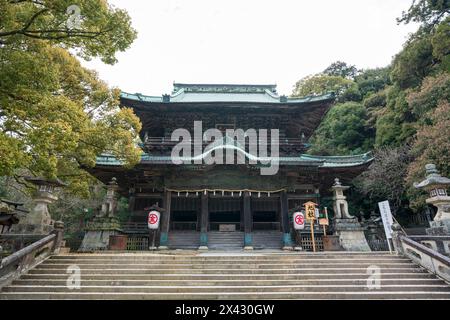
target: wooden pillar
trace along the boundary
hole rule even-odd
[[[160,232],[160,244],[159,248],[162,249],[167,249],[168,241],[168,235],[170,223],[171,209],[171,195],[172,197],[171,191],[165,191],[164,194],[164,207],[165,211],[162,214]]]
[[[253,223],[251,207],[251,197],[249,192],[245,190],[243,198],[244,220],[244,249],[248,250],[252,250],[253,249],[252,232],[252,223]]]
[[[281,224],[283,245],[283,249],[292,249],[292,241],[290,231],[290,224],[288,210],[288,200],[286,191],[282,191],[280,195],[280,199],[281,219]]]
[[[209,219],[208,198],[208,194],[206,194],[202,193],[201,198],[201,215],[200,222],[201,220],[200,235],[200,245],[199,249],[208,249],[208,227]]]
[[[130,215],[130,217],[133,212],[134,212],[135,208],[135,204],[136,200],[135,202],[136,199],[134,194],[130,194],[129,197],[128,211]]]

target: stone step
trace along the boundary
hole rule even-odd
[[[244,245],[244,232],[208,232],[208,248],[213,249],[220,249],[224,250],[229,249],[241,249]]]
[[[224,293],[220,292],[200,293],[188,293],[184,294],[176,293],[123,293],[119,292],[109,293],[98,292],[94,293],[40,293],[36,292],[30,293],[21,292],[11,293],[4,293],[0,295],[0,299],[31,299],[46,300],[50,299],[67,300],[74,300],[78,299],[89,300],[142,300],[146,299],[151,300],[248,300],[281,299],[293,299],[312,300],[335,299],[339,300],[354,299],[373,299],[377,300],[390,299],[414,299],[421,300],[428,299],[433,300],[450,299],[450,294],[447,292],[409,292],[403,291],[389,292],[383,291],[351,292],[332,291],[328,292],[260,292],[256,293],[252,292],[236,292]]]
[[[267,232],[253,232],[252,236],[253,246],[256,249],[267,249],[278,248],[278,249],[282,247],[282,232],[277,232],[269,231]]]
[[[265,292],[269,293],[278,292],[337,292],[361,292],[375,290],[368,288],[367,284],[361,285],[289,285],[267,286],[262,285],[254,286],[245,286],[241,285],[227,286],[201,286],[197,285],[193,286],[120,286],[116,285],[96,286],[82,286],[78,289],[69,289],[66,285],[60,286],[55,286],[49,285],[39,286],[13,285],[3,288],[3,292],[47,292],[51,293],[68,292],[76,291],[84,293],[92,292],[115,293],[113,292],[130,293],[198,293],[215,292],[228,293],[245,292],[249,293],[254,292]],[[439,284],[433,285],[385,285],[380,288],[385,292],[395,291],[412,292],[446,292],[450,294],[450,286]]]
[[[308,272],[313,272],[318,274],[323,273],[327,273],[338,272],[342,273],[367,272],[367,267],[357,267],[345,268],[305,268],[307,267],[299,268],[283,269],[281,272],[279,268],[273,269],[241,268],[231,269],[227,268],[223,269],[195,269],[196,273],[207,274],[238,274],[242,273],[265,274],[276,274],[280,275],[287,274],[302,274]],[[116,269],[106,266],[101,269],[81,268],[81,273],[98,274],[110,273],[115,274],[185,274],[191,274],[194,270],[192,269],[166,269],[162,268],[158,269],[150,268],[126,268]],[[380,269],[381,273],[388,272],[392,273],[415,272],[413,271],[421,272],[421,270],[413,265],[409,266],[401,267],[388,267]],[[66,273],[67,269],[50,269],[36,268],[29,271],[30,274],[45,274]]]
[[[198,232],[170,232],[168,238],[168,247],[172,249],[197,249],[200,245],[200,233]]]
[[[393,263],[391,264],[408,263],[412,262],[408,259],[371,259],[367,258],[363,259],[354,259],[350,260],[346,259],[322,259],[319,261],[316,259],[286,259],[280,260],[276,259],[270,260],[267,259],[259,261],[251,260],[218,260],[211,258],[212,259],[202,260],[189,259],[183,260],[167,260],[167,261],[159,259],[131,259],[127,260],[121,259],[100,259],[96,260],[88,259],[50,259],[44,262],[42,265],[59,265],[86,264],[93,265],[116,264],[124,265],[135,264],[148,264],[181,265],[204,264],[230,265],[241,264],[287,265],[300,264],[325,264],[329,263],[340,264],[359,263],[370,264]]]
[[[397,256],[386,254],[373,256],[364,254],[356,255],[337,255],[331,254],[323,255],[319,255],[296,253],[274,255],[260,254],[256,251],[249,253],[243,253],[237,254],[231,253],[218,255],[214,255],[214,253],[201,253],[201,255],[195,256],[193,255],[179,256],[159,254],[125,254],[94,254],[90,255],[86,254],[57,256],[53,256],[50,260],[79,259],[98,260],[96,259],[109,260],[136,260],[140,259],[145,260],[158,259],[166,261],[171,260],[177,260],[185,261],[186,259],[191,260],[202,261],[210,259],[219,260],[235,260],[233,259],[259,261],[266,260],[303,259],[315,259],[319,260],[326,259],[360,259],[364,258],[375,259],[405,259]]]
[[[450,299],[450,286],[405,258],[387,253],[375,253],[331,252],[317,253],[266,251],[247,253],[239,250],[198,253],[198,251],[177,251],[124,253],[110,252],[90,254],[68,254],[51,257],[8,286],[2,289],[0,299],[164,299],[216,299],[220,300],[233,299],[421,299]],[[81,268],[81,288],[72,290],[65,285],[70,276],[67,272],[68,267],[75,265]],[[367,272],[369,266],[379,266],[381,273],[380,289],[370,289],[367,282],[371,274]]]
[[[363,267],[367,268],[375,265],[375,262],[345,263],[330,263],[278,263],[274,264],[256,263],[232,264],[227,264],[227,270],[246,269],[293,269],[316,268],[342,268]],[[141,263],[109,263],[107,266],[108,269],[146,269],[150,270],[167,269],[224,269],[224,264],[212,264],[206,263],[186,264]],[[376,266],[380,268],[400,267],[407,268],[415,268],[417,267],[407,262],[384,262],[382,263],[376,263]],[[37,266],[35,270],[46,269],[64,270],[75,264],[50,264],[44,263]],[[76,263],[75,265],[83,269],[105,269],[105,265],[103,264]]]
[[[196,273],[184,274],[151,274],[147,273],[141,274],[114,274],[104,273],[98,274],[82,273],[82,280],[109,280],[113,281],[128,280],[135,280],[139,281],[154,280],[168,281],[189,280],[197,281],[201,280],[210,281],[219,281],[230,280],[241,281],[246,280],[253,281],[275,281],[281,279],[284,281],[294,281],[313,280],[320,279],[324,280],[329,279],[337,279],[348,280],[362,278],[366,280],[368,276],[366,272],[354,273],[342,273],[338,272],[328,273],[317,273],[309,273],[287,274],[282,273],[276,274],[256,274],[252,273],[246,274],[200,274]],[[435,279],[437,278],[433,275],[421,270],[415,272],[393,273],[389,273],[383,272],[382,279]],[[29,273],[22,276],[21,279],[27,280],[46,279],[52,279],[67,280],[69,276],[65,273],[54,274],[50,273],[42,274]]]
[[[233,279],[225,280],[221,279],[213,280],[196,279],[184,280],[145,280],[141,279],[127,280],[120,278],[116,280],[112,279],[96,280],[81,280],[81,286],[105,286],[109,285],[120,286],[234,286],[238,285],[249,286],[268,285],[272,286],[279,285],[321,285],[325,286],[348,285],[367,285],[367,277],[365,278],[335,279],[306,279],[286,280],[282,279],[270,280],[266,280],[256,279],[252,280],[240,279]],[[445,282],[436,278],[406,278],[402,279],[396,278],[391,279],[382,279],[380,282],[381,286],[394,284],[401,285],[445,285]],[[65,286],[67,282],[67,275],[64,279],[54,279],[50,278],[40,279],[19,279],[14,281],[12,285],[19,286],[42,286],[46,285],[53,286]]]

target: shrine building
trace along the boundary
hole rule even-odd
[[[301,207],[306,201],[313,201],[320,206],[322,197],[329,196],[335,177],[346,184],[366,169],[373,159],[370,153],[350,156],[314,156],[306,154],[310,146],[308,141],[336,99],[333,94],[295,98],[277,95],[276,85],[245,85],[187,84],[175,83],[171,95],[155,96],[121,93],[121,106],[132,108],[143,124],[140,134],[142,154],[140,163],[131,169],[126,169],[114,156],[105,154],[99,157],[91,173],[106,185],[115,177],[119,194],[129,199],[129,218],[120,227],[120,231],[132,237],[149,237],[147,226],[148,208],[155,204],[164,209],[156,239],[159,248],[184,249],[272,248],[293,247],[295,240],[292,230],[291,216],[294,209]],[[192,154],[180,154],[178,163],[174,162],[173,149],[180,141],[171,139],[176,129],[182,129],[191,134],[192,140],[183,141]],[[263,155],[259,144],[248,137],[247,132],[267,133],[268,149]],[[238,160],[234,163],[208,163],[212,156],[231,154]],[[208,141],[204,140],[204,133],[210,129],[215,129],[216,137]],[[244,140],[238,141],[238,137],[228,134],[241,129],[246,133]],[[263,174],[263,170],[275,162],[277,166],[273,174]],[[194,132],[196,124],[201,124],[201,132]],[[195,137],[200,137],[200,145],[194,142]],[[217,133],[223,133],[222,138],[217,138]]]

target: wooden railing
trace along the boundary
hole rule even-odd
[[[129,222],[122,224],[122,230],[127,234],[137,234],[148,233],[148,227],[147,223],[143,222]]]
[[[281,226],[280,222],[253,222],[253,230],[275,230],[279,231],[281,230]]]
[[[152,153],[159,153],[164,154],[172,149],[176,145],[180,142],[178,141],[173,141],[169,138],[163,137],[148,137],[144,143],[146,150]],[[286,138],[280,137],[277,145],[279,149],[282,154],[294,152],[304,152],[307,148],[308,145],[304,143],[304,140],[297,138]],[[241,145],[247,150],[250,150],[250,147],[258,147],[258,143],[249,143],[248,139],[246,139],[245,144]],[[202,142],[202,150],[211,143]],[[271,143],[270,137],[268,137],[267,145],[275,145],[275,142]]]
[[[239,223],[241,222],[210,222],[209,225],[209,230],[212,231],[219,231],[220,227],[220,225],[235,225],[235,231],[240,231],[241,224]]]
[[[190,230],[193,231],[197,230],[197,222],[195,221],[191,221],[179,222],[175,221],[171,223],[171,230],[182,231],[186,231]]]
[[[62,243],[63,237],[64,226],[62,222],[55,222],[54,227],[54,231],[50,234],[39,240],[2,259],[0,262],[0,288],[11,283],[14,280],[24,273],[52,255],[58,253]]]

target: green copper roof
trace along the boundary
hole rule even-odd
[[[269,158],[273,161],[279,160],[280,165],[296,165],[313,166],[333,168],[340,168],[358,166],[371,162],[374,158],[370,152],[365,154],[350,156],[314,156],[302,154],[302,155],[295,157],[277,157]],[[157,156],[144,153],[142,155],[140,164],[173,164],[171,156]],[[97,157],[97,166],[121,166],[122,162],[116,159],[114,156],[105,154]],[[177,160],[190,160],[180,158]]]
[[[143,102],[158,103],[181,103],[204,102],[245,102],[268,103],[274,103],[293,104],[332,100],[335,98],[334,93],[317,96],[310,96],[299,98],[291,98],[284,96],[278,96],[276,89],[276,85],[243,85],[221,84],[183,84],[175,83],[173,92],[169,95],[157,96],[149,96],[138,93],[133,94],[121,92],[121,98]]]

